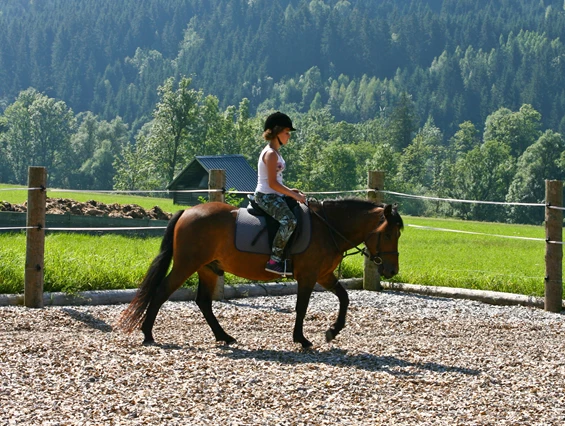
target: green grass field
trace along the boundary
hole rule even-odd
[[[545,242],[527,240],[503,238],[496,235],[544,239],[545,231],[542,226],[534,226],[462,221],[458,220],[405,217],[405,230],[400,241],[400,273],[394,280],[400,282],[429,285],[500,291],[529,295],[542,296],[544,292],[545,257]],[[483,235],[464,234],[416,228],[411,225],[457,230],[487,234]]]
[[[544,296],[544,266],[545,242],[504,238],[493,236],[498,235],[544,239],[544,228],[540,226],[515,225],[445,219],[438,219],[404,216],[405,228],[400,241],[400,272],[394,281],[407,283],[500,291],[538,296]],[[100,236],[88,236],[62,233],[48,235],[46,239],[45,290],[74,292],[83,290],[135,288],[145,273],[153,257],[158,253],[160,238],[140,238],[110,235]],[[23,291],[25,247],[25,234],[0,234],[0,293],[18,293]],[[108,203],[135,203],[148,208],[158,205],[167,211],[176,211],[179,207],[173,205],[171,200],[111,194],[75,193],[49,193],[49,197],[72,198],[82,202],[91,199]],[[346,257],[341,269],[344,277],[362,277],[363,260],[360,255]],[[416,228],[422,226],[474,232],[488,235],[463,234]],[[228,274],[225,279],[229,285],[243,281]],[[0,199],[16,202],[13,198],[4,196],[15,191],[0,192]],[[196,283],[196,278],[192,277],[188,285]],[[23,190],[22,195],[24,201],[27,196]]]

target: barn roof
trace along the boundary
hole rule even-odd
[[[209,156],[196,156],[194,160],[180,172],[178,176],[168,185],[167,189],[174,189],[184,182],[190,181],[193,176],[202,172],[203,168],[207,174],[211,169],[222,169],[226,171],[226,189],[233,189],[240,191],[253,192],[257,184],[257,173],[248,163],[243,155],[236,154],[231,155]]]

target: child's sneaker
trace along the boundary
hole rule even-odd
[[[285,263],[283,262],[277,262],[271,259],[266,263],[265,269],[266,271],[274,273],[285,276],[288,275],[292,275],[292,271],[285,271]]]

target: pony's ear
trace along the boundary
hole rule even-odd
[[[387,220],[388,222],[392,216],[392,210],[393,206],[390,204],[386,204],[384,208],[384,215]]]

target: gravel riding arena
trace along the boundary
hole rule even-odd
[[[214,302],[215,312],[227,331],[239,340],[232,346],[218,345],[194,302],[166,302],[156,321],[155,337],[160,346],[141,346],[142,333],[124,334],[111,328],[126,305],[48,307],[40,310],[17,307],[0,307],[0,424],[51,425],[483,425],[565,425],[565,314],[550,314],[540,309],[489,305],[476,302],[393,292],[381,292],[349,291],[351,302],[346,327],[332,344],[325,343],[324,334],[337,315],[337,299],[330,293],[313,293],[305,324],[305,334],[314,342],[313,350],[304,351],[292,343],[295,296],[261,297]]]

